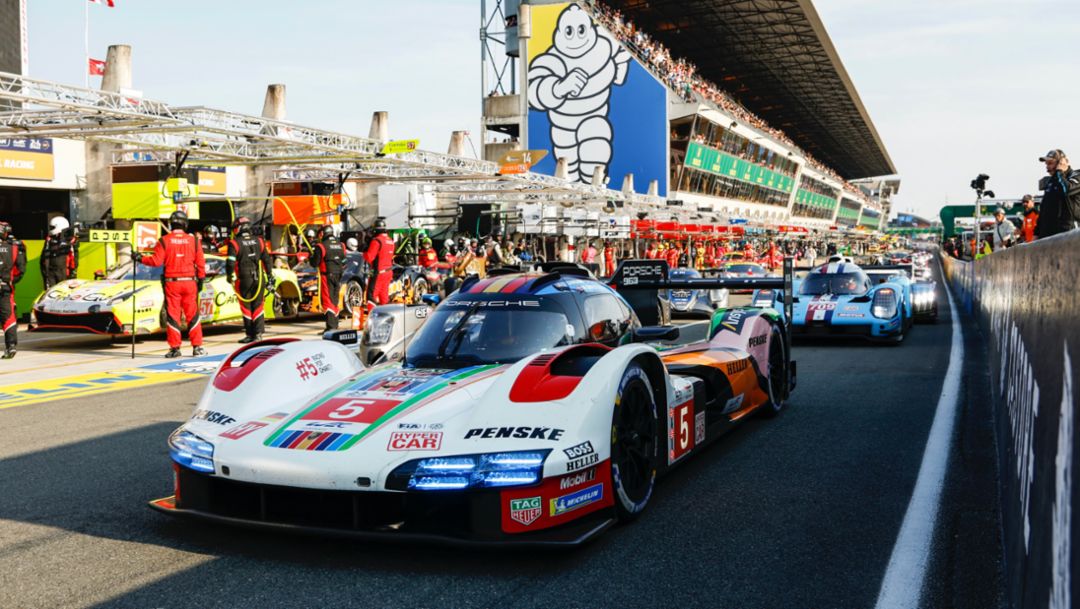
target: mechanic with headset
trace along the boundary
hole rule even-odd
[[[69,228],[69,223],[67,219],[57,216],[50,221],[49,233],[46,237],[40,257],[40,268],[45,290],[67,279],[75,278],[78,261],[78,238]]]
[[[26,250],[22,242],[12,236],[11,225],[6,222],[0,221],[0,322],[3,326],[5,349],[2,359],[10,359],[15,357],[17,344],[17,320],[15,302],[15,286],[25,274],[26,266]]]
[[[216,254],[220,253],[220,244],[221,232],[216,225],[209,224],[202,229],[201,234],[201,246],[204,254]]]
[[[235,286],[246,336],[237,342],[245,344],[261,340],[265,327],[264,304],[267,292],[274,287],[271,261],[262,237],[253,235],[251,223],[247,217],[241,216],[236,219],[233,226],[234,237],[227,244],[226,279]]]
[[[170,349],[165,358],[175,358],[180,356],[181,336],[180,320],[182,315],[188,322],[188,336],[193,348],[193,356],[205,355],[198,301],[206,273],[203,251],[196,237],[186,232],[188,217],[184,211],[174,211],[169,218],[170,232],[159,239],[152,254],[142,256],[139,260],[142,264],[155,267],[164,266],[163,278],[166,303],[166,336]]]
[[[389,288],[392,277],[392,269],[394,250],[394,243],[387,233],[387,226],[384,218],[377,218],[374,224],[375,236],[371,239],[364,257],[375,275],[374,280],[369,280],[369,301],[377,305],[389,304]]]
[[[338,328],[340,282],[346,258],[344,247],[336,237],[332,226],[326,225],[321,227],[318,234],[319,240],[312,248],[311,263],[319,272],[319,288],[321,303],[326,319],[326,330],[333,330]]]

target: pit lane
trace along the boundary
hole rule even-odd
[[[205,382],[199,380],[0,410],[0,607],[416,606],[421,607],[872,607],[915,481],[947,363],[950,328],[947,302],[938,294],[943,320],[934,326],[917,326],[900,347],[844,342],[796,344],[800,383],[788,408],[775,421],[752,420],[662,481],[646,514],[632,525],[616,527],[596,542],[570,552],[510,552],[356,543],[207,526],[165,518],[145,508],[145,501],[172,492],[165,437],[189,414]],[[987,411],[978,404],[979,362],[965,362],[970,382],[955,444],[925,606],[995,607],[998,588],[994,483]],[[974,329],[965,327],[965,341],[977,341]]]

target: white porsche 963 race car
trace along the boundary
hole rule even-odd
[[[657,317],[657,291],[671,289],[784,288],[782,279],[669,280],[663,260],[624,261],[611,281],[618,289],[570,270],[469,279],[436,309],[408,345],[405,360],[367,368],[351,349],[335,342],[274,339],[248,345],[230,356],[212,377],[192,417],[168,438],[175,478],[175,494],[151,502],[152,507],[168,514],[250,526],[346,535],[473,543],[578,544],[620,521],[635,518],[648,506],[657,478],[749,415],[776,415],[795,384],[784,312],[771,308],[734,308],[717,311],[703,341],[679,344],[676,326],[642,326],[640,318]]]

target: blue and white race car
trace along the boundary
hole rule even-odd
[[[893,273],[872,277],[871,272],[884,267],[859,267],[848,258],[832,257],[828,263],[814,268],[803,277],[794,282],[792,336],[857,336],[876,341],[900,343],[914,319],[912,281],[902,273]],[[767,306],[780,302],[783,296],[782,292],[759,292],[754,295],[754,306]]]

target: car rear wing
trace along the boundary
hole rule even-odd
[[[913,263],[905,263],[907,264],[883,265],[867,265],[859,267],[870,276],[877,275],[891,274],[897,271],[903,271],[908,278],[914,278],[914,267]]]
[[[670,279],[667,261],[658,259],[622,260],[609,282],[627,301],[634,309],[644,325],[657,325],[658,291],[676,289],[708,290],[713,289],[782,290],[784,303],[783,312],[786,324],[792,317],[793,274],[793,258],[784,258],[782,277],[709,277],[682,279]]]

